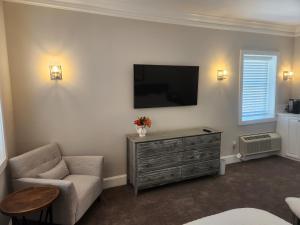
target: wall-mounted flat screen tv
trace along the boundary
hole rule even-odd
[[[161,107],[182,106],[197,105],[198,87],[199,66],[186,66],[154,65],[134,64],[134,108],[144,108]]]

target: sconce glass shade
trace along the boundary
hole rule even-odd
[[[293,78],[294,73],[290,71],[284,71],[283,74],[283,80],[285,80],[285,81]]]
[[[51,65],[49,66],[50,70],[50,76],[51,80],[62,80],[62,69],[60,65]]]
[[[225,70],[217,70],[217,80],[223,80],[227,78],[227,71]]]

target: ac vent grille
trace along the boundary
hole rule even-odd
[[[259,139],[270,138],[270,135],[268,134],[264,134],[260,135],[256,135],[250,136],[243,138],[246,140],[254,140]]]

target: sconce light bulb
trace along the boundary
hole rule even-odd
[[[293,78],[294,74],[294,72],[290,71],[284,71],[283,74],[283,80],[287,81],[288,80]]]
[[[62,80],[62,70],[61,65],[51,65],[49,66],[50,70],[50,76],[51,80]]]
[[[227,70],[217,70],[217,80],[222,80],[226,79],[228,74]]]

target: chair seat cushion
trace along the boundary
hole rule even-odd
[[[78,207],[76,213],[76,221],[78,221],[91,205],[97,198],[100,194],[101,192],[100,183],[101,185],[100,179],[99,177],[87,175],[70,175],[64,178],[64,180],[66,180],[70,181],[74,184],[78,199]]]
[[[186,224],[187,225],[291,225],[291,224],[280,218],[266,211],[258,209],[252,208],[241,208],[237,209],[234,209],[210,216],[202,218]]]

